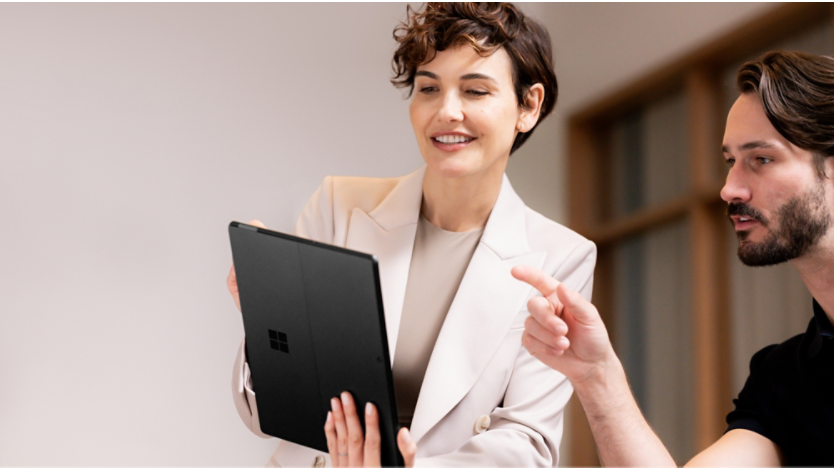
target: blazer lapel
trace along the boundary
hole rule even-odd
[[[422,187],[425,167],[404,177],[375,209],[368,213],[358,208],[353,209],[349,225],[346,241],[347,248],[375,255],[378,262],[390,359],[393,364],[406,286],[422,199]]]
[[[411,433],[416,442],[446,415],[466,395],[492,358],[494,351],[498,348],[529,294],[532,287],[513,278],[510,273],[512,267],[523,264],[541,268],[546,257],[545,251],[531,253],[527,239],[525,205],[515,193],[505,174],[500,192],[479,244],[467,268],[439,335],[426,372],[412,422]]]

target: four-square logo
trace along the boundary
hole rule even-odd
[[[270,344],[273,350],[274,349],[285,353],[289,353],[288,344],[288,338],[285,333],[273,330],[268,330],[270,340]]]

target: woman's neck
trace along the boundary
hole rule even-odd
[[[499,171],[485,172],[458,178],[446,178],[427,171],[423,183],[423,198],[421,211],[423,216],[435,226],[444,230],[455,232],[463,232],[484,228],[499,194],[503,178],[503,167]]]

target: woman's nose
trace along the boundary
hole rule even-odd
[[[444,97],[437,116],[439,121],[443,123],[459,122],[463,120],[464,116],[462,102],[457,93],[447,93]]]
[[[749,201],[751,197],[751,192],[746,180],[746,177],[743,171],[737,167],[733,167],[729,171],[724,185],[720,193],[722,199],[727,203],[734,202],[740,202],[744,203]]]

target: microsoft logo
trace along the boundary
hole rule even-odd
[[[275,331],[270,329],[268,332],[269,335],[271,348],[285,353],[289,353],[288,346],[288,338],[286,334],[282,332]]]

